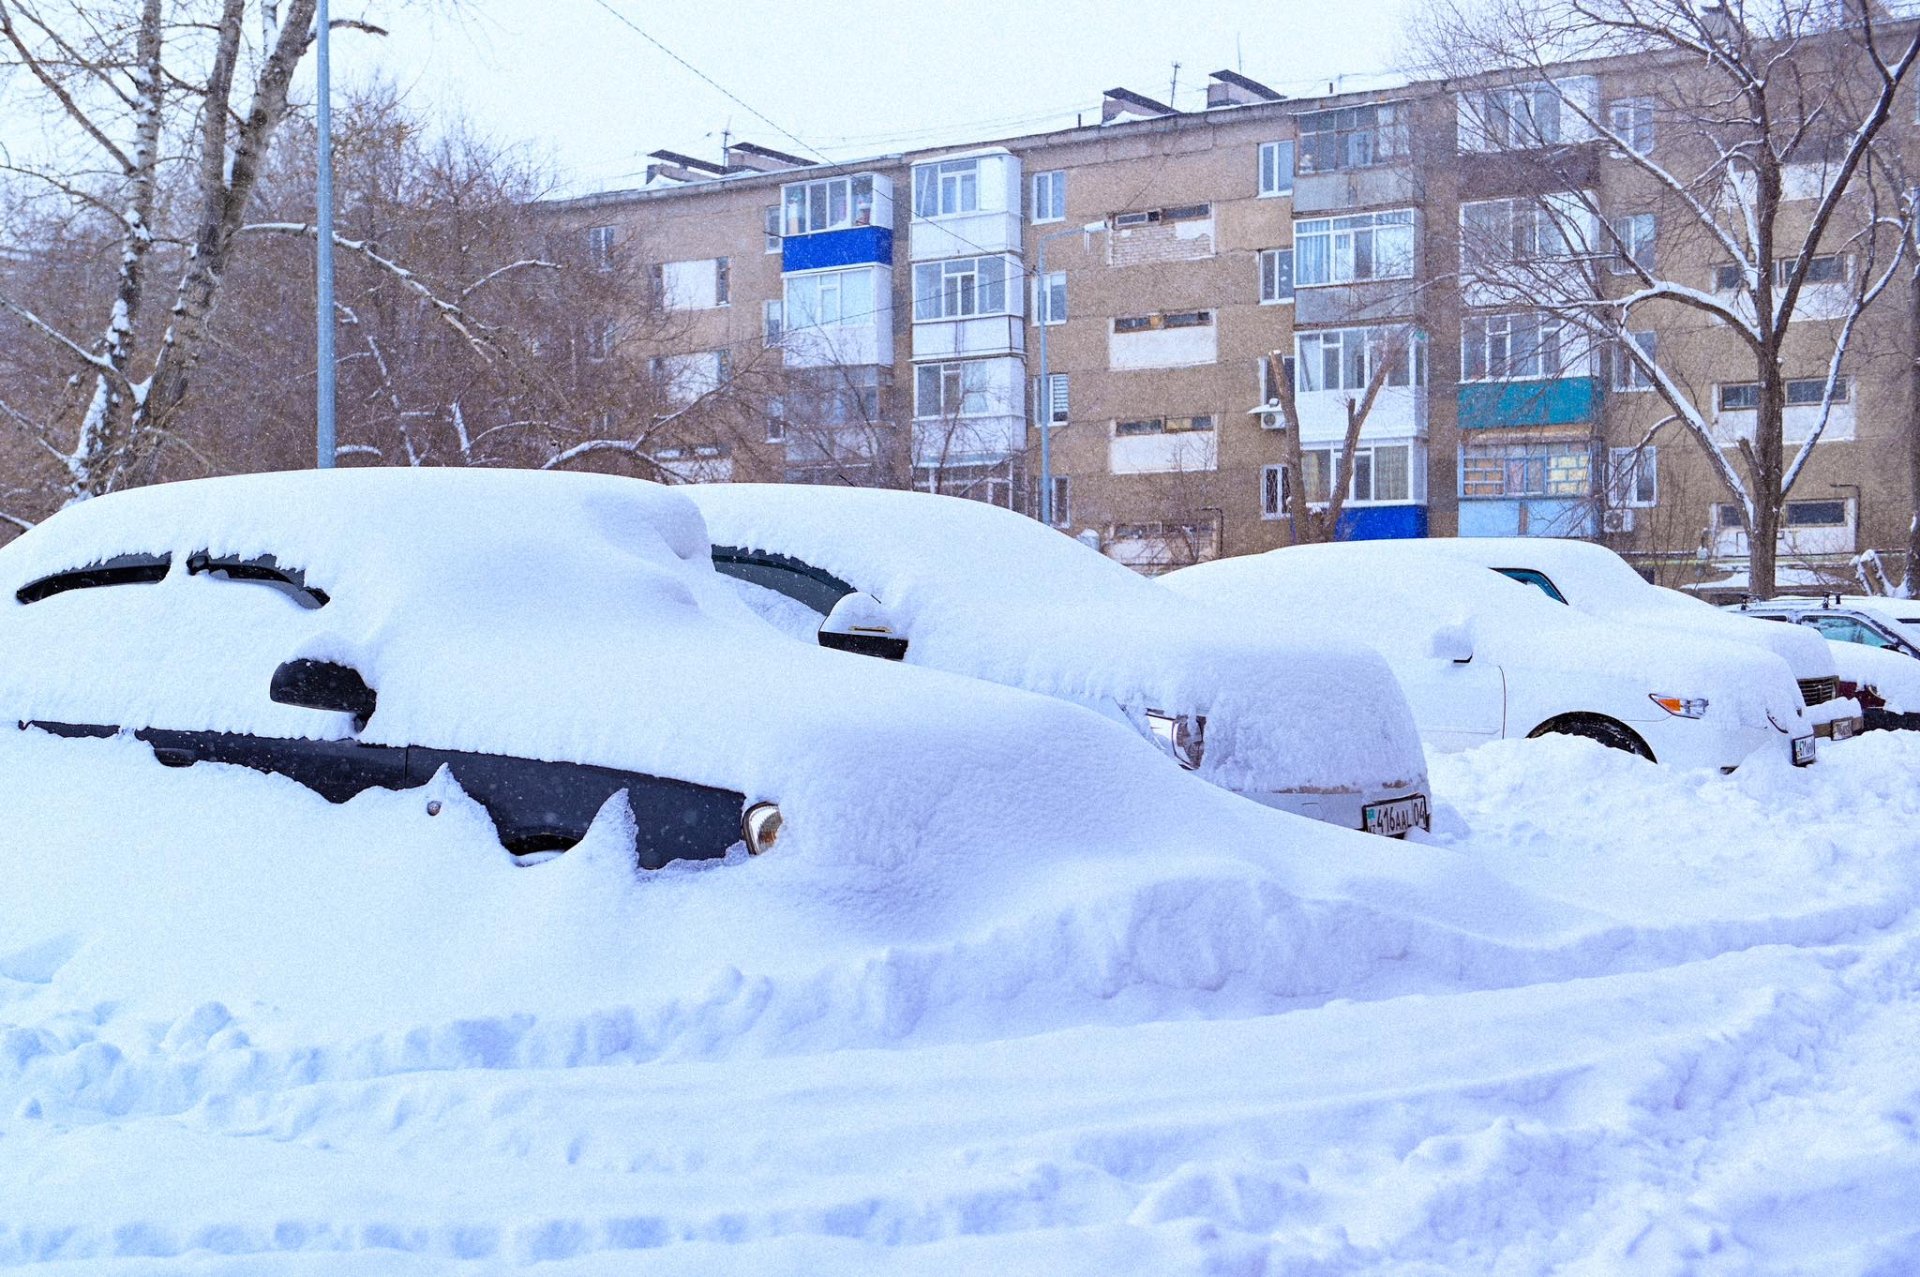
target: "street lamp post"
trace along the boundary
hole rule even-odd
[[[1038,389],[1037,396],[1041,451],[1041,465],[1039,503],[1041,521],[1048,526],[1053,526],[1053,507],[1051,453],[1052,403],[1048,353],[1048,333],[1050,314],[1042,308],[1041,301],[1047,296],[1046,247],[1049,240],[1065,235],[1079,234],[1088,238],[1108,228],[1104,221],[1075,228],[1070,227],[1039,235],[1036,240],[1035,305],[1038,333]]]
[[[316,375],[316,467],[332,468],[336,458],[333,235],[333,213],[330,97],[330,25],[328,0],[318,0],[316,61],[317,89],[316,195],[317,210],[316,289],[317,346]]]

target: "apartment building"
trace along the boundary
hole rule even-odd
[[[1027,510],[1144,572],[1289,544],[1288,487],[1324,502],[1354,404],[1379,382],[1359,434],[1340,525],[1342,536],[1551,535],[1602,539],[1666,584],[1738,587],[1746,537],[1704,449],[1673,422],[1645,367],[1549,304],[1560,284],[1541,262],[1575,263],[1590,287],[1631,286],[1637,261],[1710,292],[1734,287],[1712,245],[1662,226],[1643,174],[1615,147],[1685,147],[1649,104],[1645,63],[1569,67],[1545,83],[1397,84],[1309,99],[1287,98],[1236,72],[1215,73],[1206,110],[1181,112],[1122,88],[1107,92],[1099,124],[994,142],[831,165],[739,143],[717,164],[659,151],[647,187],[552,204],[545,210],[601,264],[646,267],[633,302],[671,314],[662,348],[622,374],[660,378],[677,404],[726,399],[727,413],[685,415],[664,464],[680,477],[913,485]],[[1861,329],[1861,352],[1823,404],[1832,325],[1811,305],[1787,384],[1789,441],[1819,413],[1826,433],[1794,491],[1781,534],[1782,583],[1847,578],[1860,551],[1880,550],[1897,569],[1912,505],[1905,464],[1912,405],[1910,295],[1904,282]],[[1627,339],[1649,354],[1688,351],[1716,431],[1750,431],[1756,388],[1733,339],[1680,310],[1652,308]],[[1275,375],[1292,380],[1302,455],[1293,474]],[[1842,288],[1857,265],[1839,251],[1810,274],[1809,294]]]

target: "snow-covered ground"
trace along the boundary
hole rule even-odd
[[[1876,734],[1823,749],[1816,769],[1759,759],[1731,777],[1657,767],[1571,737],[1509,742],[1429,759],[1439,810],[1425,843],[1391,844],[1274,813],[1194,782],[1192,803],[1123,845],[877,862],[803,854],[671,867],[636,883],[609,834],[543,865],[514,866],[456,793],[430,821],[420,793],[370,793],[336,808],[285,780],[212,766],[170,772],[133,741],[71,741],[7,732],[0,757],[0,1263],[100,1273],[356,1273],[748,1274],[1909,1273],[1920,1270],[1920,734]]]

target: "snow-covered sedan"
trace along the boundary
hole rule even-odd
[[[1158,580],[1172,592],[1232,609],[1280,629],[1307,621],[1335,635],[1374,646],[1388,661],[1406,693],[1427,744],[1440,749],[1468,748],[1491,740],[1560,733],[1584,736],[1662,763],[1731,769],[1759,751],[1774,751],[1800,765],[1814,761],[1816,744],[1790,669],[1781,659],[1753,645],[1607,622],[1548,599],[1540,590],[1490,572],[1420,541],[1377,541],[1295,547],[1181,569]]]
[[[0,717],[65,738],[135,736],[165,765],[234,764],[288,777],[339,803],[370,789],[411,790],[445,773],[492,817],[503,846],[519,854],[566,848],[599,819],[630,821],[639,865],[724,857],[733,847],[825,846],[881,859],[926,837],[1039,840],[1125,812],[1134,789],[1172,804],[1153,748],[1090,713],[1000,687],[797,647],[755,617],[714,570],[699,511],[670,488],[604,476],[493,471],[362,469],[207,479],[119,493],[69,507],[0,551]],[[1033,783],[1031,751],[1073,761],[1092,777],[1085,785]]]
[[[1258,633],[1234,616],[1178,598],[1084,545],[1007,510],[958,498],[911,492],[787,485],[695,485],[684,489],[706,517],[717,569],[735,579],[749,604],[793,637],[1038,692],[1097,710],[1154,740],[1180,765],[1215,783],[1273,807],[1376,833],[1399,834],[1429,821],[1426,772],[1410,710],[1385,663],[1365,648],[1315,635]]]
[[[1839,694],[1839,673],[1830,648],[1817,635],[1725,612],[1690,596],[1649,583],[1616,553],[1593,543],[1561,538],[1515,538],[1437,538],[1428,543],[1436,551],[1451,554],[1537,588],[1550,599],[1603,620],[1756,645],[1781,657],[1791,667],[1818,737],[1845,739],[1863,726],[1857,704]]]

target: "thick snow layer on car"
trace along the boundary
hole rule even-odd
[[[1161,577],[1162,585],[1280,625],[1310,615],[1313,623],[1347,639],[1371,644],[1396,663],[1429,661],[1436,632],[1456,627],[1465,632],[1475,654],[1507,668],[1558,674],[1563,681],[1601,675],[1718,699],[1748,725],[1765,725],[1769,711],[1788,722],[1799,716],[1799,698],[1780,663],[1762,652],[1699,635],[1648,632],[1644,627],[1614,624],[1552,600],[1538,589],[1430,549],[1426,542],[1350,542],[1307,546],[1201,564]]]
[[[911,641],[906,660],[1132,715],[1151,709],[1208,716],[1204,776],[1232,788],[1254,790],[1405,785],[1422,777],[1417,735],[1392,675],[1373,652],[1312,627],[1246,627],[1239,618],[1169,594],[1121,565],[1025,517],[977,502],[919,493],[790,485],[698,485],[687,490],[704,514],[714,544],[786,554],[830,573],[886,604]]]
[[[1840,680],[1872,691],[1886,701],[1886,710],[1895,713],[1920,712],[1920,661],[1901,653],[1850,642],[1828,640]]]
[[[712,568],[700,513],[675,491],[637,481],[582,474],[389,469],[242,476],[128,491],[73,506],[0,550],[0,712],[6,719],[346,738],[348,716],[273,704],[266,694],[274,667],[293,657],[340,661],[360,671],[379,698],[360,740],[604,765],[711,785],[782,804],[786,838],[823,853],[894,865],[914,847],[966,830],[968,847],[995,847],[1072,819],[1088,837],[1126,837],[1152,807],[1191,783],[1137,736],[1082,709],[967,679],[795,645],[756,619]],[[29,604],[13,597],[22,584],[126,553],[171,554],[172,574],[164,583],[69,590]],[[200,551],[244,557],[271,554],[331,598],[309,609],[264,584],[187,575],[187,558]]]
[[[1098,1274],[1574,1272],[1888,1274],[1920,1266],[1920,1164],[1911,1045],[1920,1031],[1920,737],[1892,732],[1841,743],[1810,771],[1759,761],[1733,776],[1655,767],[1577,740],[1514,741],[1432,761],[1441,801],[1433,835],[1401,845],[1296,820],[1193,783],[1136,814],[1132,831],[1035,827],[1015,835],[974,809],[994,847],[973,848],[953,824],[892,873],[822,848],[636,877],[611,835],[539,865],[516,866],[454,792],[434,820],[411,794],[370,793],[337,807],[282,779],[211,765],[168,771],[136,744],[7,732],[0,742],[0,1261],[92,1272],[710,1274]],[[964,896],[965,914],[924,906]]]
[[[1834,676],[1830,653],[1818,635],[1724,611],[1689,595],[1648,583],[1618,554],[1594,543],[1563,538],[1437,538],[1422,543],[1435,551],[1494,568],[1528,568],[1545,573],[1572,607],[1603,619],[1757,645],[1785,659],[1798,679],[1820,679]]]

